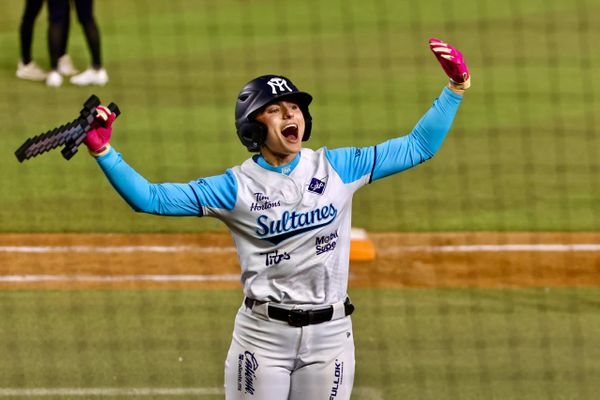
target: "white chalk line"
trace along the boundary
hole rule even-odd
[[[136,275],[99,275],[67,274],[17,274],[13,275],[0,275],[0,282],[25,283],[54,282],[66,282],[107,283],[142,282],[231,282],[240,280],[240,274],[224,274],[180,275],[152,275],[148,274]]]
[[[578,244],[511,244],[489,245],[455,245],[433,246],[399,246],[380,249],[376,251],[376,254],[390,255],[395,254],[415,252],[446,253],[466,253],[489,252],[496,252],[500,253],[505,252],[596,252],[600,251],[600,244],[593,244],[582,243]]]
[[[136,253],[140,252],[159,253],[235,253],[235,247],[219,247],[211,246],[207,247],[197,246],[151,246],[147,245],[131,246],[97,246],[88,245],[84,246],[0,246],[0,252],[11,253]]]
[[[139,396],[203,396],[224,395],[224,390],[220,388],[0,388],[0,397],[24,397],[28,398],[35,397],[60,396],[60,397],[67,396],[73,397],[80,396],[112,396],[116,397]]]
[[[107,396],[119,397],[140,396],[207,396],[224,395],[224,388],[213,388],[0,388],[0,397],[27,397],[25,398],[54,396],[65,397],[75,397],[94,396],[98,397]],[[365,387],[358,387],[353,390],[353,394],[362,397],[372,400],[378,400],[383,399],[381,391],[377,389]]]

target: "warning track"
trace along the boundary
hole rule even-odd
[[[522,233],[470,232],[466,233],[369,233],[376,249],[376,260],[367,262],[352,262],[350,272],[350,287],[566,287],[600,286],[600,233]],[[239,287],[239,265],[231,238],[225,233],[172,234],[6,234],[0,235],[0,288],[136,288],[169,287],[230,288]]]

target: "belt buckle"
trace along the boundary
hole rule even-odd
[[[298,309],[290,309],[288,313],[288,324],[295,327],[301,327],[309,325],[309,314],[306,310]]]

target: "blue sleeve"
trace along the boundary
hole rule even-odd
[[[168,183],[154,184],[150,183],[123,160],[121,154],[111,148],[107,154],[98,158],[98,163],[112,185],[123,198],[135,211],[159,215],[182,216],[203,216],[202,206],[218,208],[233,209],[237,198],[237,182],[232,172],[228,170],[225,174],[200,179],[187,183]]]
[[[375,163],[371,180],[376,180],[407,169],[419,164],[431,158],[438,151],[450,128],[463,96],[455,94],[449,88],[444,88],[440,96],[434,101],[432,106],[419,121],[414,128],[408,135],[392,139],[376,146],[375,151]]]
[[[331,150],[325,149],[327,158],[344,183],[351,183],[368,174],[371,181],[405,170],[421,163],[432,157],[440,147],[449,130],[462,98],[445,87],[440,96],[434,101],[432,106],[408,135],[392,139],[373,147],[357,148],[342,148]]]
[[[351,147],[347,148],[340,148],[331,150],[325,149],[326,156],[329,162],[345,184],[354,182],[364,176],[372,173],[375,159],[375,147],[370,147],[360,148]]]

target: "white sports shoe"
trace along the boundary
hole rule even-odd
[[[66,54],[64,55],[58,59],[58,71],[61,75],[66,76],[71,76],[77,74],[79,71],[75,68],[73,63],[72,60],[69,55]]]
[[[63,80],[62,76],[58,71],[54,70],[52,70],[48,75],[46,79],[46,85],[49,87],[58,87],[62,85]]]
[[[36,81],[42,81],[46,79],[48,74],[40,67],[33,61],[31,61],[27,64],[23,64],[23,62],[19,60],[18,66],[16,72],[16,76],[21,79],[31,80]]]
[[[106,70],[102,68],[98,70],[92,68],[88,68],[83,72],[70,78],[70,83],[81,86],[88,85],[98,85],[103,86],[109,81],[108,76]]]

